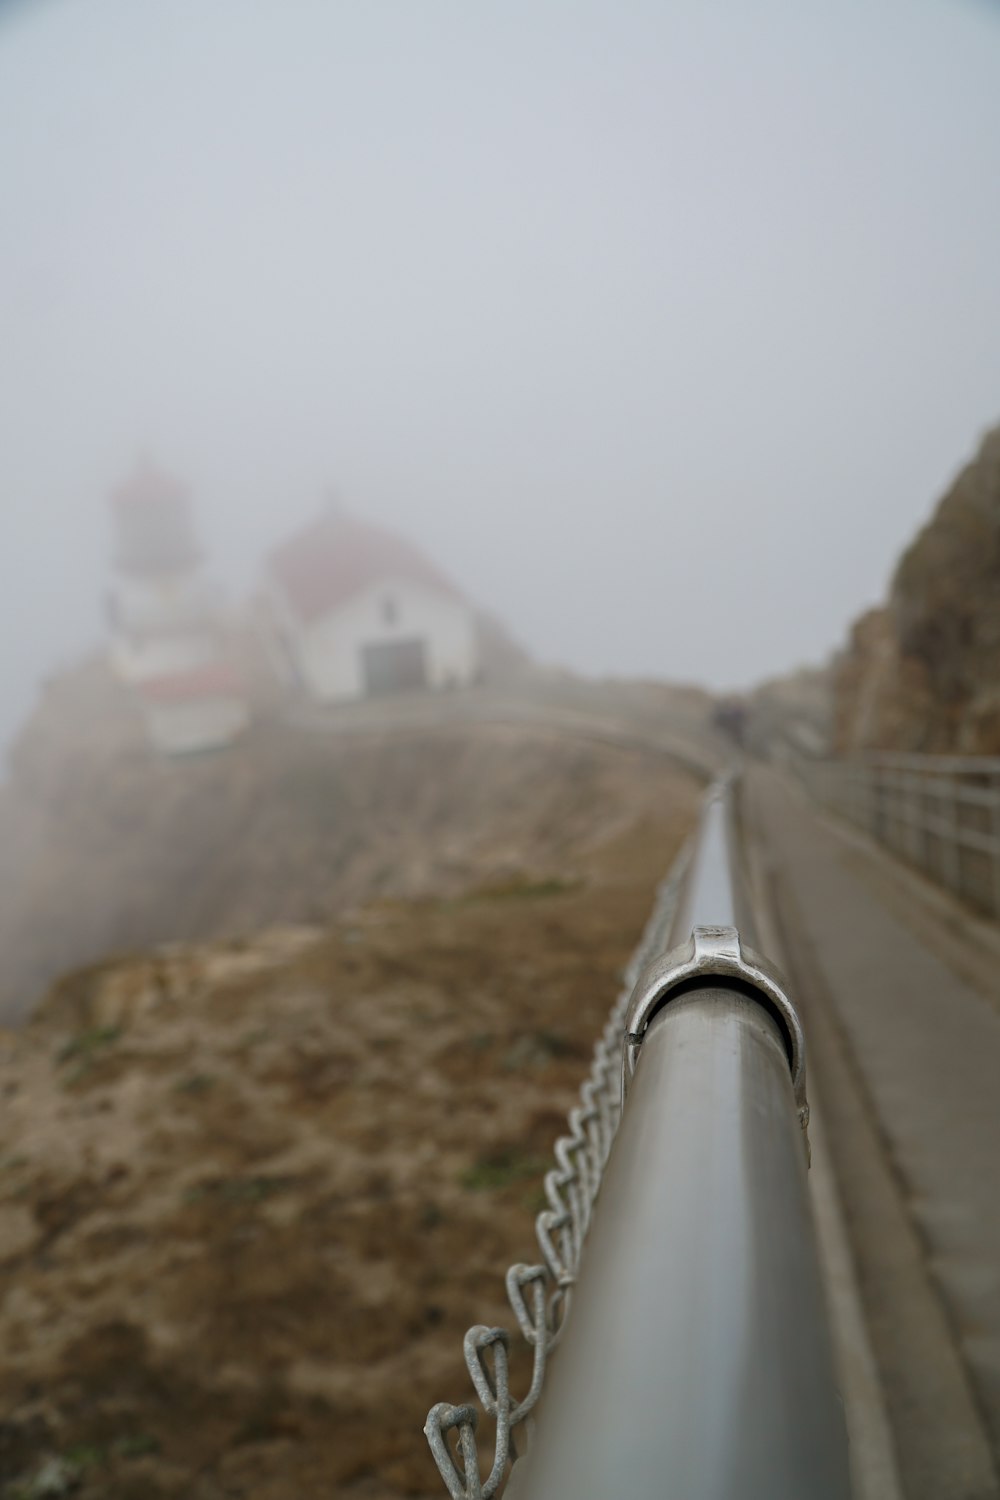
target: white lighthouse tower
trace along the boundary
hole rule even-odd
[[[224,624],[197,547],[186,491],[173,478],[145,462],[111,496],[115,548],[113,578],[108,598],[112,667],[138,699],[152,745],[166,754],[178,754],[229,744],[248,722],[246,700],[232,661]]]

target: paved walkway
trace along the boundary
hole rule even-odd
[[[909,1273],[903,1241],[910,1231],[943,1316],[929,1311],[920,1342],[912,1343],[921,1315],[915,1295],[900,1304],[897,1321],[912,1325],[886,1334],[885,1349],[896,1339],[898,1387],[893,1416],[899,1447],[912,1449],[906,1495],[934,1492],[927,1469],[942,1465],[935,1481],[938,1495],[973,1497],[999,1495],[1000,1417],[1000,972],[980,959],[960,976],[945,958],[949,943],[935,941],[934,915],[915,900],[912,877],[856,836],[817,814],[798,789],[759,767],[749,774],[746,813],[749,829],[764,847],[788,947],[794,980],[801,988],[808,1042],[812,1048],[829,1127],[843,1124],[838,1172],[856,1250],[884,1263],[867,1277],[868,1293],[889,1303]],[[910,1226],[895,1228],[874,1187],[866,1208],[860,1179],[873,1166],[872,1153],[883,1155]],[[880,1304],[867,1309],[875,1325],[889,1316]],[[844,1110],[852,1089],[861,1101],[851,1118]],[[865,1145],[859,1132],[865,1112],[872,1129]],[[917,1429],[938,1422],[938,1434]]]
[[[474,686],[451,692],[418,692],[394,694],[325,707],[303,702],[285,711],[286,722],[299,729],[319,734],[362,735],[502,725],[569,734],[576,738],[658,751],[708,779],[722,772],[731,759],[732,746],[711,729],[706,711],[662,701],[632,684],[586,683],[567,678],[563,683],[528,679],[506,686]]]

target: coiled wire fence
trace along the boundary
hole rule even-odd
[[[451,1500],[489,1500],[499,1493],[524,1444],[517,1431],[527,1422],[541,1395],[547,1360],[561,1336],[595,1199],[619,1122],[621,1106],[621,1068],[626,1012],[631,995],[642,968],[665,946],[691,848],[684,850],[658,889],[653,908],[640,941],[623,974],[623,984],[595,1047],[589,1076],[582,1085],[579,1104],[568,1113],[569,1132],[555,1142],[555,1164],[543,1181],[548,1206],[540,1212],[535,1223],[541,1263],[511,1265],[506,1274],[507,1294],[517,1327],[533,1354],[530,1387],[520,1400],[512,1395],[509,1374],[510,1333],[504,1328],[475,1325],[464,1336],[464,1357],[481,1410],[495,1425],[494,1450],[488,1475],[482,1478],[477,1436],[479,1410],[472,1404],[439,1403],[431,1408],[423,1430]]]

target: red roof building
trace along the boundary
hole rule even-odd
[[[353,596],[387,578],[405,580],[460,602],[462,596],[446,576],[407,540],[381,528],[331,509],[275,549],[269,557],[269,569],[289,605],[303,622],[312,622],[339,608]]]
[[[145,462],[110,497],[115,541],[114,570],[108,598],[112,666],[138,702],[151,744],[165,754],[178,754],[230,744],[245,726],[249,717],[244,692],[233,668],[229,641],[217,595],[202,567],[186,491],[177,481]]]
[[[265,589],[274,654],[286,673],[319,702],[343,701],[391,691],[461,685],[475,679],[479,669],[478,635],[474,613],[454,583],[405,538],[332,508],[274,550],[267,561]]]
[[[145,459],[138,464],[130,476],[112,492],[111,502],[116,548],[115,561],[119,568],[130,573],[179,571],[190,567],[199,559],[187,492],[177,480]]]

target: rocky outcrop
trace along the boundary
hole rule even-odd
[[[929,521],[905,551],[894,574],[887,604],[859,618],[835,667],[835,747],[841,754],[876,749],[965,754],[1000,754],[1000,426],[987,434],[975,459],[958,476]]]

